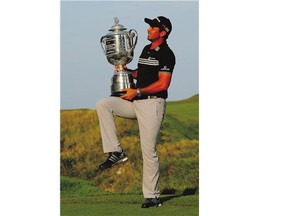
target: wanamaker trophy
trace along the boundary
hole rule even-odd
[[[119,24],[119,20],[116,16],[114,19],[115,25],[113,25],[109,31],[111,32],[101,37],[100,41],[103,51],[107,58],[108,62],[114,65],[119,67],[119,71],[115,71],[112,77],[111,82],[111,96],[120,96],[126,93],[122,89],[129,88],[135,88],[135,83],[134,85],[132,74],[126,68],[126,64],[130,63],[133,59],[134,50],[137,43],[138,37],[136,30],[132,29],[128,31],[124,31],[127,29],[123,25]]]

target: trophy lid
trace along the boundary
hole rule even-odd
[[[116,16],[114,19],[115,25],[113,25],[109,31],[118,31],[125,30],[128,29],[123,26],[124,25],[119,24],[119,20]]]

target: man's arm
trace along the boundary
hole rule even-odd
[[[165,72],[159,71],[158,76],[159,79],[148,86],[140,89],[141,94],[145,94],[149,95],[157,93],[161,91],[167,90],[170,84],[172,76],[172,74],[168,72]],[[127,100],[132,100],[135,96],[136,98],[137,93],[136,89],[132,89],[128,88],[129,89],[123,89],[123,91],[126,91],[126,94],[120,97]]]
[[[132,77],[135,79],[137,79],[138,71],[138,69],[132,70],[133,69],[128,69],[126,65],[123,65],[123,68],[132,74]],[[120,71],[120,66],[119,65],[115,65],[115,70],[113,71],[118,72]]]
[[[136,70],[128,69],[127,67],[127,71],[128,71],[133,75],[131,76],[135,79],[137,79],[138,71],[138,69],[134,69]]]
[[[170,84],[172,75],[168,72],[162,72],[160,71],[158,75],[158,79],[159,78],[156,82],[154,82],[148,86],[143,88],[139,89],[141,93],[142,94],[151,95],[155,93],[157,93],[161,91],[167,90]]]

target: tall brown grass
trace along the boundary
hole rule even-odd
[[[100,132],[96,110],[61,110],[61,129],[60,133],[61,157],[61,175],[85,179],[89,179],[96,185],[106,191],[114,192],[141,193],[142,179],[142,156],[138,131],[138,125],[136,120],[123,119],[116,117],[115,120],[118,133],[121,144],[128,156],[128,161],[103,172],[98,171],[98,165],[106,159],[107,155],[103,154]],[[180,131],[175,130],[161,133],[166,136],[163,139],[159,138],[158,150],[160,161],[160,186],[163,191],[167,191],[180,192],[189,189],[198,187],[199,171],[198,140],[192,140],[183,135]],[[176,141],[171,137],[178,137]]]

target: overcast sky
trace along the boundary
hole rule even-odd
[[[114,68],[107,60],[102,51],[100,43],[100,38],[108,33],[110,28],[114,25],[114,17],[118,17],[121,24],[125,26],[127,30],[134,29],[138,32],[138,42],[135,49],[133,61],[126,66],[132,69],[137,68],[138,58],[143,48],[146,44],[150,43],[147,39],[147,29],[149,26],[144,22],[144,18],[147,17],[152,19],[158,16],[165,16],[171,20],[173,27],[172,32],[168,40],[168,44],[174,52],[176,57],[176,63],[170,88],[168,100],[178,100],[187,98],[199,93],[199,38],[198,25],[199,19],[199,1],[161,1],[157,2],[151,1],[118,1],[114,2],[108,1],[61,1],[61,109],[88,108],[94,108],[97,100],[110,95],[111,78],[113,74]]]

